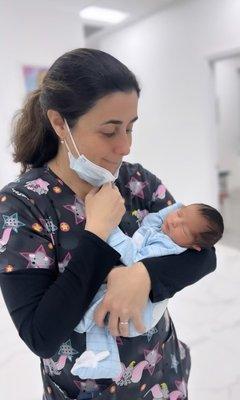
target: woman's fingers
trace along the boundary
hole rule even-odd
[[[108,313],[108,309],[105,306],[103,302],[102,301],[96,309],[94,315],[94,319],[96,323],[99,327],[103,327],[104,325],[104,320],[106,317]]]
[[[137,313],[136,314],[131,317],[133,318],[131,318],[135,328],[139,333],[140,334],[142,334],[146,332],[146,328],[142,322],[142,319],[141,314]]]
[[[96,194],[99,190],[99,188],[97,187],[95,187],[93,188],[89,191],[85,197],[85,201],[91,198],[95,195],[96,195]]]
[[[130,320],[129,318],[127,319],[123,317],[119,318],[119,328],[120,336],[123,336],[128,337],[129,335],[129,324]],[[121,323],[122,322],[124,323]]]
[[[104,319],[107,313],[109,313],[109,317],[108,328],[111,334],[115,336],[128,336],[129,332],[129,324],[121,324],[118,322],[132,322],[135,328],[140,334],[146,332],[148,327],[145,327],[142,320],[142,312],[147,303],[151,286],[150,278],[146,269],[145,266],[138,262],[129,267],[123,267],[113,268],[108,275],[107,280],[107,291],[102,302],[99,305],[94,318],[98,326],[103,326]]]
[[[128,316],[121,311],[111,309],[111,307],[107,306],[106,300],[104,299],[98,306],[95,311],[94,315],[94,319],[96,323],[99,327],[103,327],[107,320],[107,324],[110,334],[114,336],[128,336],[129,331],[128,328],[128,324],[120,324],[120,321],[125,322],[130,320],[129,316]]]
[[[94,320],[98,326],[103,327],[104,325],[104,321],[107,317],[108,324],[108,328],[111,335],[116,336],[120,336],[129,337],[129,324],[131,320],[134,325],[135,329],[139,332],[139,334],[146,332],[146,329],[142,321],[141,313],[137,312],[132,314],[131,317],[126,315],[122,313],[122,310],[116,311],[118,310],[111,310],[110,307],[106,307],[103,300],[97,308],[94,315]]]
[[[108,328],[111,335],[117,337],[115,336],[119,336],[120,334],[118,323],[119,321],[118,314],[113,312],[111,312],[109,316]]]
[[[126,208],[124,204],[124,200],[120,193],[118,189],[113,189],[110,181],[99,188],[94,188],[86,195],[85,200],[85,205],[86,223],[87,229],[95,233],[101,237],[105,240],[110,234],[113,229],[118,226],[122,218],[126,211]]]

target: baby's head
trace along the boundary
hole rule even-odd
[[[224,228],[223,219],[220,213],[214,208],[208,205],[202,204],[193,204],[181,207],[177,210],[172,212],[166,216],[162,226],[162,231],[171,238],[174,242],[180,246],[194,249],[199,251],[203,248],[207,248],[213,246],[222,237]]]

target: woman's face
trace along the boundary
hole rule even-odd
[[[80,154],[84,154],[88,159],[98,165],[107,169],[112,173],[116,171],[124,156],[129,154],[132,141],[132,131],[134,122],[137,120],[137,113],[138,97],[136,91],[132,91],[127,93],[122,92],[118,92],[107,95],[100,99],[93,108],[84,115],[80,117],[74,128],[70,129]],[[73,146],[69,134],[65,137],[73,155],[77,157],[76,151]]]

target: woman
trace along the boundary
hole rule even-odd
[[[167,311],[153,329],[145,334],[141,314],[149,296],[155,302],[171,297],[177,292],[215,269],[215,249],[204,250],[199,253],[189,250],[179,256],[157,257],[145,259],[128,268],[121,265],[119,253],[105,242],[111,231],[118,225],[128,236],[133,234],[144,215],[150,211],[155,212],[175,201],[158,178],[140,165],[121,161],[130,152],[133,125],[137,118],[137,106],[140,90],[135,76],[120,62],[108,54],[97,50],[77,49],[62,55],[50,68],[40,88],[30,95],[17,119],[12,140],[14,147],[14,161],[22,164],[22,173],[18,180],[7,185],[1,192],[1,287],[7,307],[20,336],[29,348],[40,357],[45,400],[100,398],[122,400],[130,399],[187,398],[187,383],[190,366],[190,359],[188,347],[178,340],[173,325]],[[116,337],[123,372],[114,379],[82,380],[70,371],[86,348],[86,333],[80,334],[74,330],[104,280],[107,280],[107,292],[95,315],[97,325],[107,323],[110,333]],[[139,333],[138,337],[128,338],[128,324],[131,319]]]

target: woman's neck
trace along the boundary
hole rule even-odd
[[[71,170],[69,167],[69,161],[62,157],[60,157],[56,156],[56,157],[48,162],[48,167],[76,194],[79,199],[80,197],[83,201],[84,199],[87,194],[93,187],[92,185],[85,181],[80,178],[75,171]]]

